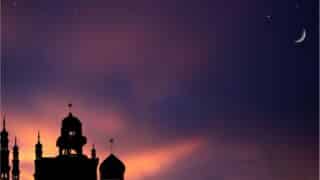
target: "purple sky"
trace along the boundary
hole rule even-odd
[[[108,155],[108,137],[116,138],[115,152],[127,165],[126,180],[192,179],[211,180],[271,180],[316,180],[318,173],[318,129],[318,8],[318,2],[314,0],[306,2],[284,0],[280,2],[275,0],[242,1],[234,0],[134,0],[107,1],[103,0],[2,0],[2,16],[1,91],[2,98],[1,111],[7,114],[11,140],[17,134],[21,148],[22,178],[28,180],[32,179],[34,154],[37,130],[42,133],[45,155],[55,155],[57,151],[55,145],[61,121],[67,114],[69,101],[74,104],[72,112],[82,120],[85,134],[88,138],[87,153],[92,144],[96,144],[100,161]],[[303,28],[307,28],[307,38],[302,44],[295,44],[294,40],[300,36]],[[272,21],[268,21],[265,16],[272,16]]]

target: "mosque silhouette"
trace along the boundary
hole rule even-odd
[[[97,173],[97,168],[99,164],[99,160],[96,155],[95,147],[93,145],[91,152],[91,157],[89,157],[83,153],[83,147],[87,141],[86,137],[82,133],[82,122],[70,112],[62,121],[62,125],[60,135],[57,140],[56,145],[58,147],[59,151],[58,155],[54,157],[43,157],[43,147],[41,143],[40,134],[38,132],[38,139],[35,145],[35,155],[34,180],[98,180]],[[99,173],[100,175],[99,180],[124,180],[125,167],[124,163],[111,153],[99,166]],[[8,133],[5,124],[6,120],[4,117],[3,122],[3,129],[0,134],[1,138],[0,155],[0,180],[10,180],[9,150],[8,146],[9,142],[8,137]],[[19,159],[19,149],[15,139],[13,150],[13,155],[11,175],[13,180],[20,180]],[[112,144],[114,140],[110,140]]]

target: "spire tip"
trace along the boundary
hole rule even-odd
[[[4,114],[3,121],[3,128],[5,131],[6,127],[6,114]]]
[[[40,131],[38,131],[38,133],[37,138],[39,144],[40,142]]]

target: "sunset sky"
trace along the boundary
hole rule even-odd
[[[318,175],[318,38],[318,1],[268,0],[109,0],[1,0],[1,114],[6,113],[11,146],[15,135],[21,150],[21,180],[32,180],[36,131],[40,130],[45,156],[54,156],[58,153],[55,145],[60,129],[61,122],[68,112],[67,103],[73,103],[72,113],[82,121],[84,134],[88,137],[85,154],[95,143],[100,162],[110,153],[108,141],[112,136],[115,140],[114,153],[127,165],[126,180],[298,180],[316,180]],[[300,44],[293,43],[301,34],[304,27],[307,31],[306,40]]]

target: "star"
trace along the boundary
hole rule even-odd
[[[272,16],[270,15],[266,15],[268,16],[265,16],[266,21],[269,23],[273,22],[272,21]]]
[[[15,1],[13,1],[12,4],[13,7],[16,7],[17,6],[17,2]]]
[[[300,7],[300,3],[298,2],[296,2],[295,7],[297,9],[301,8]]]

